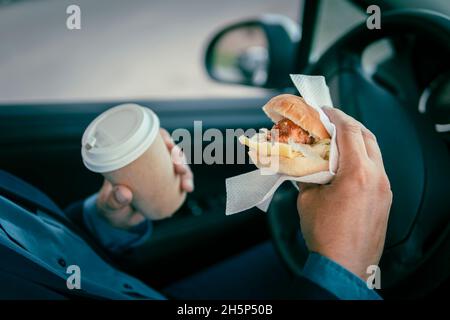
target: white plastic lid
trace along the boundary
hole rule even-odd
[[[143,107],[136,104],[123,104],[108,110],[101,114],[91,122],[85,131],[82,138],[82,156],[84,164],[89,170],[101,173],[113,171],[123,167],[140,157],[150,146],[158,133],[159,127],[159,120],[155,113],[148,108]]]

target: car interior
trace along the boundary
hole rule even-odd
[[[335,105],[362,122],[377,136],[394,195],[384,253],[381,262],[383,288],[379,292],[386,299],[438,297],[450,288],[450,132],[448,128],[450,121],[450,5],[447,1],[388,1],[342,0],[366,17],[368,5],[376,4],[382,9],[381,29],[369,30],[365,19],[335,39],[315,57],[312,52],[324,23],[322,13],[326,1],[294,1],[299,5],[298,21],[279,15],[258,16],[229,24],[219,29],[212,29],[199,58],[203,61],[204,71],[212,80],[227,86],[255,87],[269,89],[260,96],[190,98],[138,99],[131,98],[88,101],[44,101],[2,102],[0,106],[0,168],[13,174],[36,186],[63,208],[98,191],[103,181],[102,176],[86,170],[81,159],[80,142],[85,128],[100,113],[120,103],[131,102],[150,107],[160,117],[162,126],[170,132],[183,127],[193,132],[195,121],[201,120],[204,131],[212,127],[220,130],[270,127],[270,121],[260,109],[270,97],[283,93],[298,94],[289,79],[289,74],[298,73],[325,76]],[[150,240],[118,262],[123,269],[157,289],[218,263],[264,241],[272,241],[287,270],[294,274],[299,274],[308,252],[301,236],[295,200],[298,190],[286,182],[277,192],[267,214],[255,208],[230,216],[225,215],[225,179],[254,169],[253,164],[190,164],[195,177],[195,190],[172,218],[154,222],[154,231]],[[232,35],[250,37],[244,48],[233,47]],[[226,142],[238,147],[236,140]]]

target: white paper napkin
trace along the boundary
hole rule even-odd
[[[324,184],[329,182],[332,178],[337,169],[338,159],[338,152],[336,144],[336,131],[335,127],[321,108],[325,106],[332,107],[332,103],[329,89],[323,76],[311,76],[296,74],[298,75],[290,75],[294,84],[307,103],[318,111],[322,122],[329,133],[331,137],[330,153],[329,160],[329,170],[301,177],[295,177],[277,174],[270,175],[262,174],[260,169],[226,179],[226,190],[227,194],[226,209],[226,215],[230,215],[236,213],[249,209],[255,206],[266,212],[269,206],[275,192],[282,183],[287,180],[309,183]]]

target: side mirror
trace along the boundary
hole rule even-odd
[[[259,18],[234,24],[223,29],[214,35],[207,48],[205,58],[205,65],[208,75],[218,82],[278,89],[284,88],[289,85],[289,75],[292,71],[294,66],[296,50],[300,39],[300,28],[298,24],[286,17],[278,15],[265,15]]]

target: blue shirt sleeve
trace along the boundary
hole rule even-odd
[[[150,220],[146,220],[139,224],[127,230],[121,229],[113,226],[97,213],[96,200],[97,194],[94,194],[85,200],[83,206],[83,219],[86,226],[91,233],[105,249],[114,254],[121,254],[126,250],[131,249],[140,245],[147,241],[150,237],[152,232],[152,224]]]
[[[383,300],[373,289],[369,289],[363,280],[343,267],[331,260],[317,253],[310,253],[303,270],[303,275],[310,280],[318,285],[334,294],[337,298],[345,300]]]

